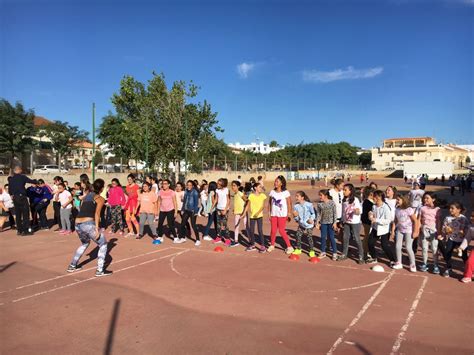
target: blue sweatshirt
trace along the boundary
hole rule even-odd
[[[199,194],[197,190],[195,189],[190,190],[186,189],[184,194],[182,210],[185,211],[191,211],[195,213],[198,213],[199,209]]]
[[[312,203],[305,201],[304,203],[300,204],[298,203],[294,205],[294,211],[298,212],[298,216],[294,218],[296,222],[298,222],[301,228],[313,228],[316,220],[316,213],[312,204]],[[306,222],[310,219],[314,223],[310,224]]]

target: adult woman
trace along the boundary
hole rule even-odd
[[[71,262],[66,272],[73,272],[82,268],[76,264],[79,260],[89,245],[91,241],[95,242],[99,247],[98,256],[98,266],[95,275],[97,277],[106,276],[111,274],[111,272],[105,272],[104,267],[105,259],[107,252],[107,241],[103,233],[99,233],[100,213],[105,201],[100,195],[104,187],[104,180],[100,179],[96,179],[92,185],[89,192],[84,198],[79,212],[75,222],[77,232],[82,245],[77,249]]]
[[[186,188],[183,201],[181,232],[181,236],[177,243],[182,243],[186,241],[187,232],[186,228],[189,218],[191,221],[191,225],[195,235],[195,245],[198,246],[201,244],[200,238],[198,230],[196,223],[197,214],[199,209],[199,192],[198,192],[195,184],[193,180],[188,180],[186,184]]]

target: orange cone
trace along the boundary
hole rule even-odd
[[[214,248],[214,251],[217,252],[224,252],[224,249],[220,246],[218,246]]]
[[[289,256],[289,259],[294,261],[298,261],[300,257],[298,256],[300,255],[292,254]]]
[[[320,262],[320,258],[316,257],[313,257],[309,259],[310,262],[315,264],[319,262]]]

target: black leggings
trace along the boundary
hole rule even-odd
[[[448,241],[440,241],[438,245],[439,248],[445,260],[447,269],[451,269],[452,267],[452,256],[454,249],[459,247],[461,244],[461,242],[455,242],[450,239],[446,240]],[[462,255],[462,259],[464,263],[467,261],[468,257],[467,253],[467,249],[464,249]]]
[[[250,243],[252,246],[255,245],[255,233],[254,235],[255,228],[255,224],[257,224],[258,231],[259,235],[260,245],[265,246],[264,242],[263,227],[263,218],[252,218],[250,220],[248,232],[249,233]]]
[[[369,235],[368,246],[369,252],[372,258],[376,258],[377,253],[376,255],[375,245],[378,239],[380,238],[382,247],[383,250],[389,260],[395,262],[395,257],[393,251],[390,247],[389,243],[390,233],[385,234],[380,236],[377,236],[377,232],[374,228]]]
[[[182,238],[185,238],[187,235],[186,226],[188,225],[188,221],[190,218],[191,222],[191,226],[195,234],[196,238],[196,240],[200,240],[199,234],[197,226],[196,221],[197,216],[195,215],[193,211],[184,210],[182,214],[181,233],[180,233]]]
[[[162,237],[163,233],[163,227],[165,219],[167,220],[168,228],[170,229],[170,233],[172,234],[174,238],[177,238],[177,236],[175,228],[175,212],[176,211],[172,210],[166,212],[160,211],[159,216],[159,218],[157,230],[157,235],[158,237]]]
[[[57,201],[53,201],[54,219],[54,224],[58,224],[58,226],[60,229],[62,228],[60,216],[61,203]]]

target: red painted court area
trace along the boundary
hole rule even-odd
[[[110,277],[94,278],[96,262],[92,245],[82,260],[83,270],[68,275],[65,270],[79,242],[77,236],[61,236],[51,232],[39,232],[32,237],[20,238],[10,231],[0,234],[1,271],[0,275],[1,354],[63,353],[164,354],[403,354],[472,354],[474,327],[470,306],[474,295],[472,285],[426,273],[411,273],[406,270],[393,271],[384,265],[386,273],[374,273],[368,265],[358,265],[353,261],[335,262],[327,258],[316,264],[309,263],[303,254],[299,261],[290,261],[280,248],[268,254],[246,253],[243,247],[227,248],[221,253],[215,253],[213,244],[205,241],[201,247],[195,247],[192,241],[175,246],[169,238],[161,246],[152,245],[151,239],[109,238],[108,269],[114,272]],[[264,232],[269,236],[269,226],[266,222]],[[290,223],[289,230],[295,230],[295,225]],[[461,269],[458,258],[455,269]]]

